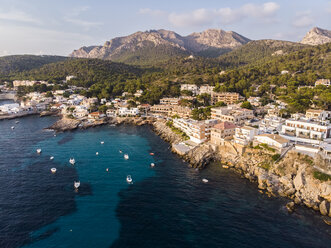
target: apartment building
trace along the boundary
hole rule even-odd
[[[318,121],[324,121],[330,118],[331,118],[331,111],[320,110],[314,109],[310,109],[306,111],[306,118],[308,119],[312,119]]]
[[[282,127],[281,136],[292,141],[313,144],[319,144],[323,141],[327,141],[327,140],[331,141],[331,125],[324,123],[310,120],[302,119],[297,120],[289,119],[285,123]]]
[[[213,86],[207,85],[203,85],[201,86],[200,86],[199,90],[199,94],[212,94],[213,91],[215,87]]]
[[[238,127],[235,129],[234,142],[238,144],[244,145],[248,145],[251,141],[252,142],[255,136],[258,135],[258,129],[252,127],[246,126],[242,127]]]
[[[232,104],[234,104],[239,101],[244,100],[244,97],[240,96],[240,94],[239,93],[229,92],[221,92],[223,93],[212,92],[211,95],[211,102],[213,105],[221,101],[227,104],[227,105]]]
[[[170,110],[169,115],[172,116],[176,115],[180,117],[181,118],[190,118],[190,117],[192,113],[192,109],[188,107],[180,106],[173,105]]]
[[[270,116],[266,115],[261,121],[259,125],[259,129],[261,133],[270,133],[281,132],[282,128],[282,126],[285,122],[285,119],[278,117]]]
[[[199,121],[188,119],[178,118],[173,120],[173,123],[174,127],[178,128],[184,132],[189,136],[192,141],[199,144],[206,141],[210,139],[210,136],[211,128],[219,122],[218,120],[213,120]]]
[[[199,87],[197,85],[193,84],[181,84],[181,89],[180,89],[181,91],[185,90],[190,91],[195,95],[197,95],[199,91]]]
[[[211,118],[213,119],[217,119],[223,122],[227,121],[238,125],[242,124],[247,120],[254,118],[253,110],[244,109],[236,107],[219,107],[217,108],[212,108],[211,111]]]
[[[167,105],[178,105],[180,101],[180,98],[163,98],[161,99],[160,100],[160,104]]]
[[[172,108],[170,105],[166,105],[158,104],[159,105],[154,105],[150,107],[150,110],[151,112],[165,115],[168,115]]]
[[[236,126],[234,123],[228,122],[222,122],[215,125],[211,128],[210,142],[215,145],[219,145],[223,144],[224,138],[231,137],[235,134],[235,130]]]

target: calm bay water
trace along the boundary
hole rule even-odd
[[[57,134],[42,129],[53,123],[56,119],[52,117],[41,118],[34,116],[19,119],[19,123],[15,125],[15,120],[0,121],[0,247],[132,247],[322,247],[330,247],[331,237],[331,228],[323,223],[320,216],[305,208],[300,208],[293,214],[288,214],[284,207],[287,200],[283,198],[272,198],[259,194],[255,185],[229,171],[213,165],[201,172],[191,169],[176,156],[169,151],[168,145],[157,136],[147,127],[124,126],[118,127],[101,127]],[[77,193],[73,188],[74,180],[80,180],[81,186]],[[129,186],[125,179],[128,174],[132,175],[134,183]],[[77,162],[74,167],[68,163],[69,157],[75,157]],[[123,160],[123,153],[129,153],[130,160]],[[209,184],[202,184],[201,178],[209,178]],[[52,167],[58,168],[56,175],[49,172]],[[37,147],[42,149],[42,155],[35,154]],[[150,168],[151,161],[157,164],[155,168]],[[149,152],[154,152],[156,156],[150,156]],[[50,161],[49,156],[54,156],[54,160]]]

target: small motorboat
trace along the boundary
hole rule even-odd
[[[75,159],[74,158],[70,158],[69,161],[70,164],[74,165],[75,163]]]
[[[106,169],[107,173],[109,170],[107,167]]]
[[[129,155],[128,154],[124,154],[124,159],[127,160],[129,159]]]
[[[203,177],[202,182],[207,183],[209,182],[208,179],[204,178]]]
[[[132,179],[131,175],[128,175],[126,179],[126,180],[128,183],[132,183],[133,180]]]
[[[57,169],[55,168],[51,168],[51,171],[53,174],[56,173]]]
[[[122,153],[121,149],[120,151],[119,149],[119,153]]]
[[[54,156],[52,156],[51,155],[50,160],[53,160],[54,158]]]
[[[150,164],[152,168],[153,167],[156,165],[153,163]]]
[[[150,153],[151,156],[154,156],[154,153]]]
[[[20,121],[15,121],[15,124],[18,124],[19,122]]]
[[[104,141],[99,142],[102,144],[104,144]]]
[[[54,137],[56,137],[56,134],[54,134]]]
[[[14,127],[13,125],[11,128],[12,130],[16,128]]]
[[[78,182],[74,181],[74,185],[75,189],[78,189],[80,186],[80,181],[76,181]]]
[[[39,155],[42,151],[39,147],[36,151]]]
[[[96,155],[99,155],[98,151],[97,153],[96,151]]]

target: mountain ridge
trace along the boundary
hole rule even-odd
[[[141,51],[147,49],[155,48],[163,45],[165,52],[184,54],[182,55],[200,55],[199,53],[212,49],[216,54],[216,56],[240,46],[249,42],[251,40],[233,31],[226,31],[219,29],[210,29],[197,33],[193,33],[186,36],[182,36],[173,31],[162,29],[159,30],[139,31],[127,36],[117,37],[105,42],[104,45],[96,46],[85,46],[73,51],[69,56],[71,57],[107,59],[124,62],[121,58],[121,54],[131,52],[134,58],[134,54],[137,50]]]

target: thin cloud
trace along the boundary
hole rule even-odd
[[[266,22],[270,22],[275,16],[280,7],[277,3],[273,2],[267,2],[259,5],[257,4],[246,4],[238,8],[230,8],[210,9],[202,8],[193,10],[189,12],[181,13],[172,12],[167,14],[168,20],[173,26],[178,27],[188,27],[205,26],[215,24],[213,23],[232,24],[241,21],[246,18],[253,18],[262,19]],[[143,14],[157,16],[164,12],[159,10],[141,9],[138,13]]]
[[[156,10],[158,9],[154,10],[149,8],[142,8],[141,10],[140,8],[138,13],[144,15],[148,15],[157,17],[166,15],[167,13],[167,12],[160,10]]]
[[[80,19],[80,15],[84,12],[88,11],[91,8],[88,6],[81,6],[73,9],[68,15],[63,18],[63,20],[67,22],[81,27],[85,30],[87,31],[93,28],[95,28],[104,24],[101,22],[88,21],[81,18]]]
[[[19,22],[28,23],[40,24],[40,20],[30,16],[24,12],[20,10],[11,10],[7,12],[0,12],[0,20],[9,21]]]

